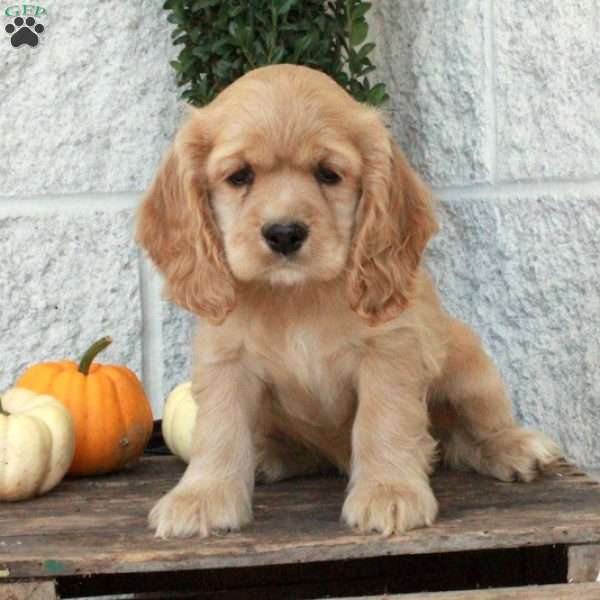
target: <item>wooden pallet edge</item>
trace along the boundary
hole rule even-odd
[[[600,544],[580,544],[568,546],[568,573],[567,578],[570,583],[595,582],[600,582]]]
[[[58,596],[56,592],[56,585],[54,581],[45,581],[21,582],[0,583],[0,600],[58,600]]]

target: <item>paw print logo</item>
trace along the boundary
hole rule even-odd
[[[24,44],[34,47],[37,46],[39,39],[39,34],[44,33],[44,26],[40,24],[36,24],[34,17],[29,17],[25,20],[21,17],[16,17],[13,22],[6,25],[5,30],[7,34],[11,35],[10,41],[13,47],[18,47]]]

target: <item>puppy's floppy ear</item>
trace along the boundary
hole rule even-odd
[[[437,232],[438,227],[428,190],[411,168],[402,154],[383,126],[378,122],[362,139],[364,172],[362,196],[358,207],[356,228],[351,253],[348,283],[351,306],[361,316],[374,324],[392,319],[409,304],[415,293],[415,279],[425,247],[431,236]]]
[[[157,267],[165,275],[168,297],[183,307],[216,323],[222,322],[235,305],[235,285],[226,261],[220,233],[215,223],[210,206],[204,166],[210,145],[199,130],[199,124],[192,119],[178,134],[142,203],[138,214],[137,241],[146,250]]]

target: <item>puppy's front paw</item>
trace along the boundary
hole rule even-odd
[[[342,512],[342,518],[349,526],[357,528],[363,533],[375,531],[388,535],[395,533],[401,533],[407,530],[431,525],[437,514],[437,502],[429,485],[421,483],[414,487],[401,483],[376,483],[372,482],[362,483],[358,482],[351,490],[345,501]]]
[[[480,442],[481,454],[481,471],[503,481],[512,481],[516,480],[528,482],[532,480],[547,467],[560,458],[560,451],[556,444],[544,434],[536,431],[516,427],[500,431],[486,438]]]
[[[245,486],[229,482],[208,483],[198,483],[193,485],[189,483],[179,484],[159,500],[149,514],[149,525],[156,530],[156,536],[164,538],[175,537],[189,537],[195,535],[206,537],[213,532],[236,530],[252,521],[251,497]]]

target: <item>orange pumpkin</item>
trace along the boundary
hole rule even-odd
[[[120,469],[140,456],[149,440],[153,426],[153,418],[151,408],[140,382],[134,373],[124,366],[92,364],[95,356],[111,343],[111,338],[105,337],[93,344],[84,355],[79,364],[68,360],[38,364],[30,367],[15,384],[41,394],[50,394],[62,402],[72,414],[75,428],[75,455],[68,473],[74,475],[89,475],[105,473]]]

